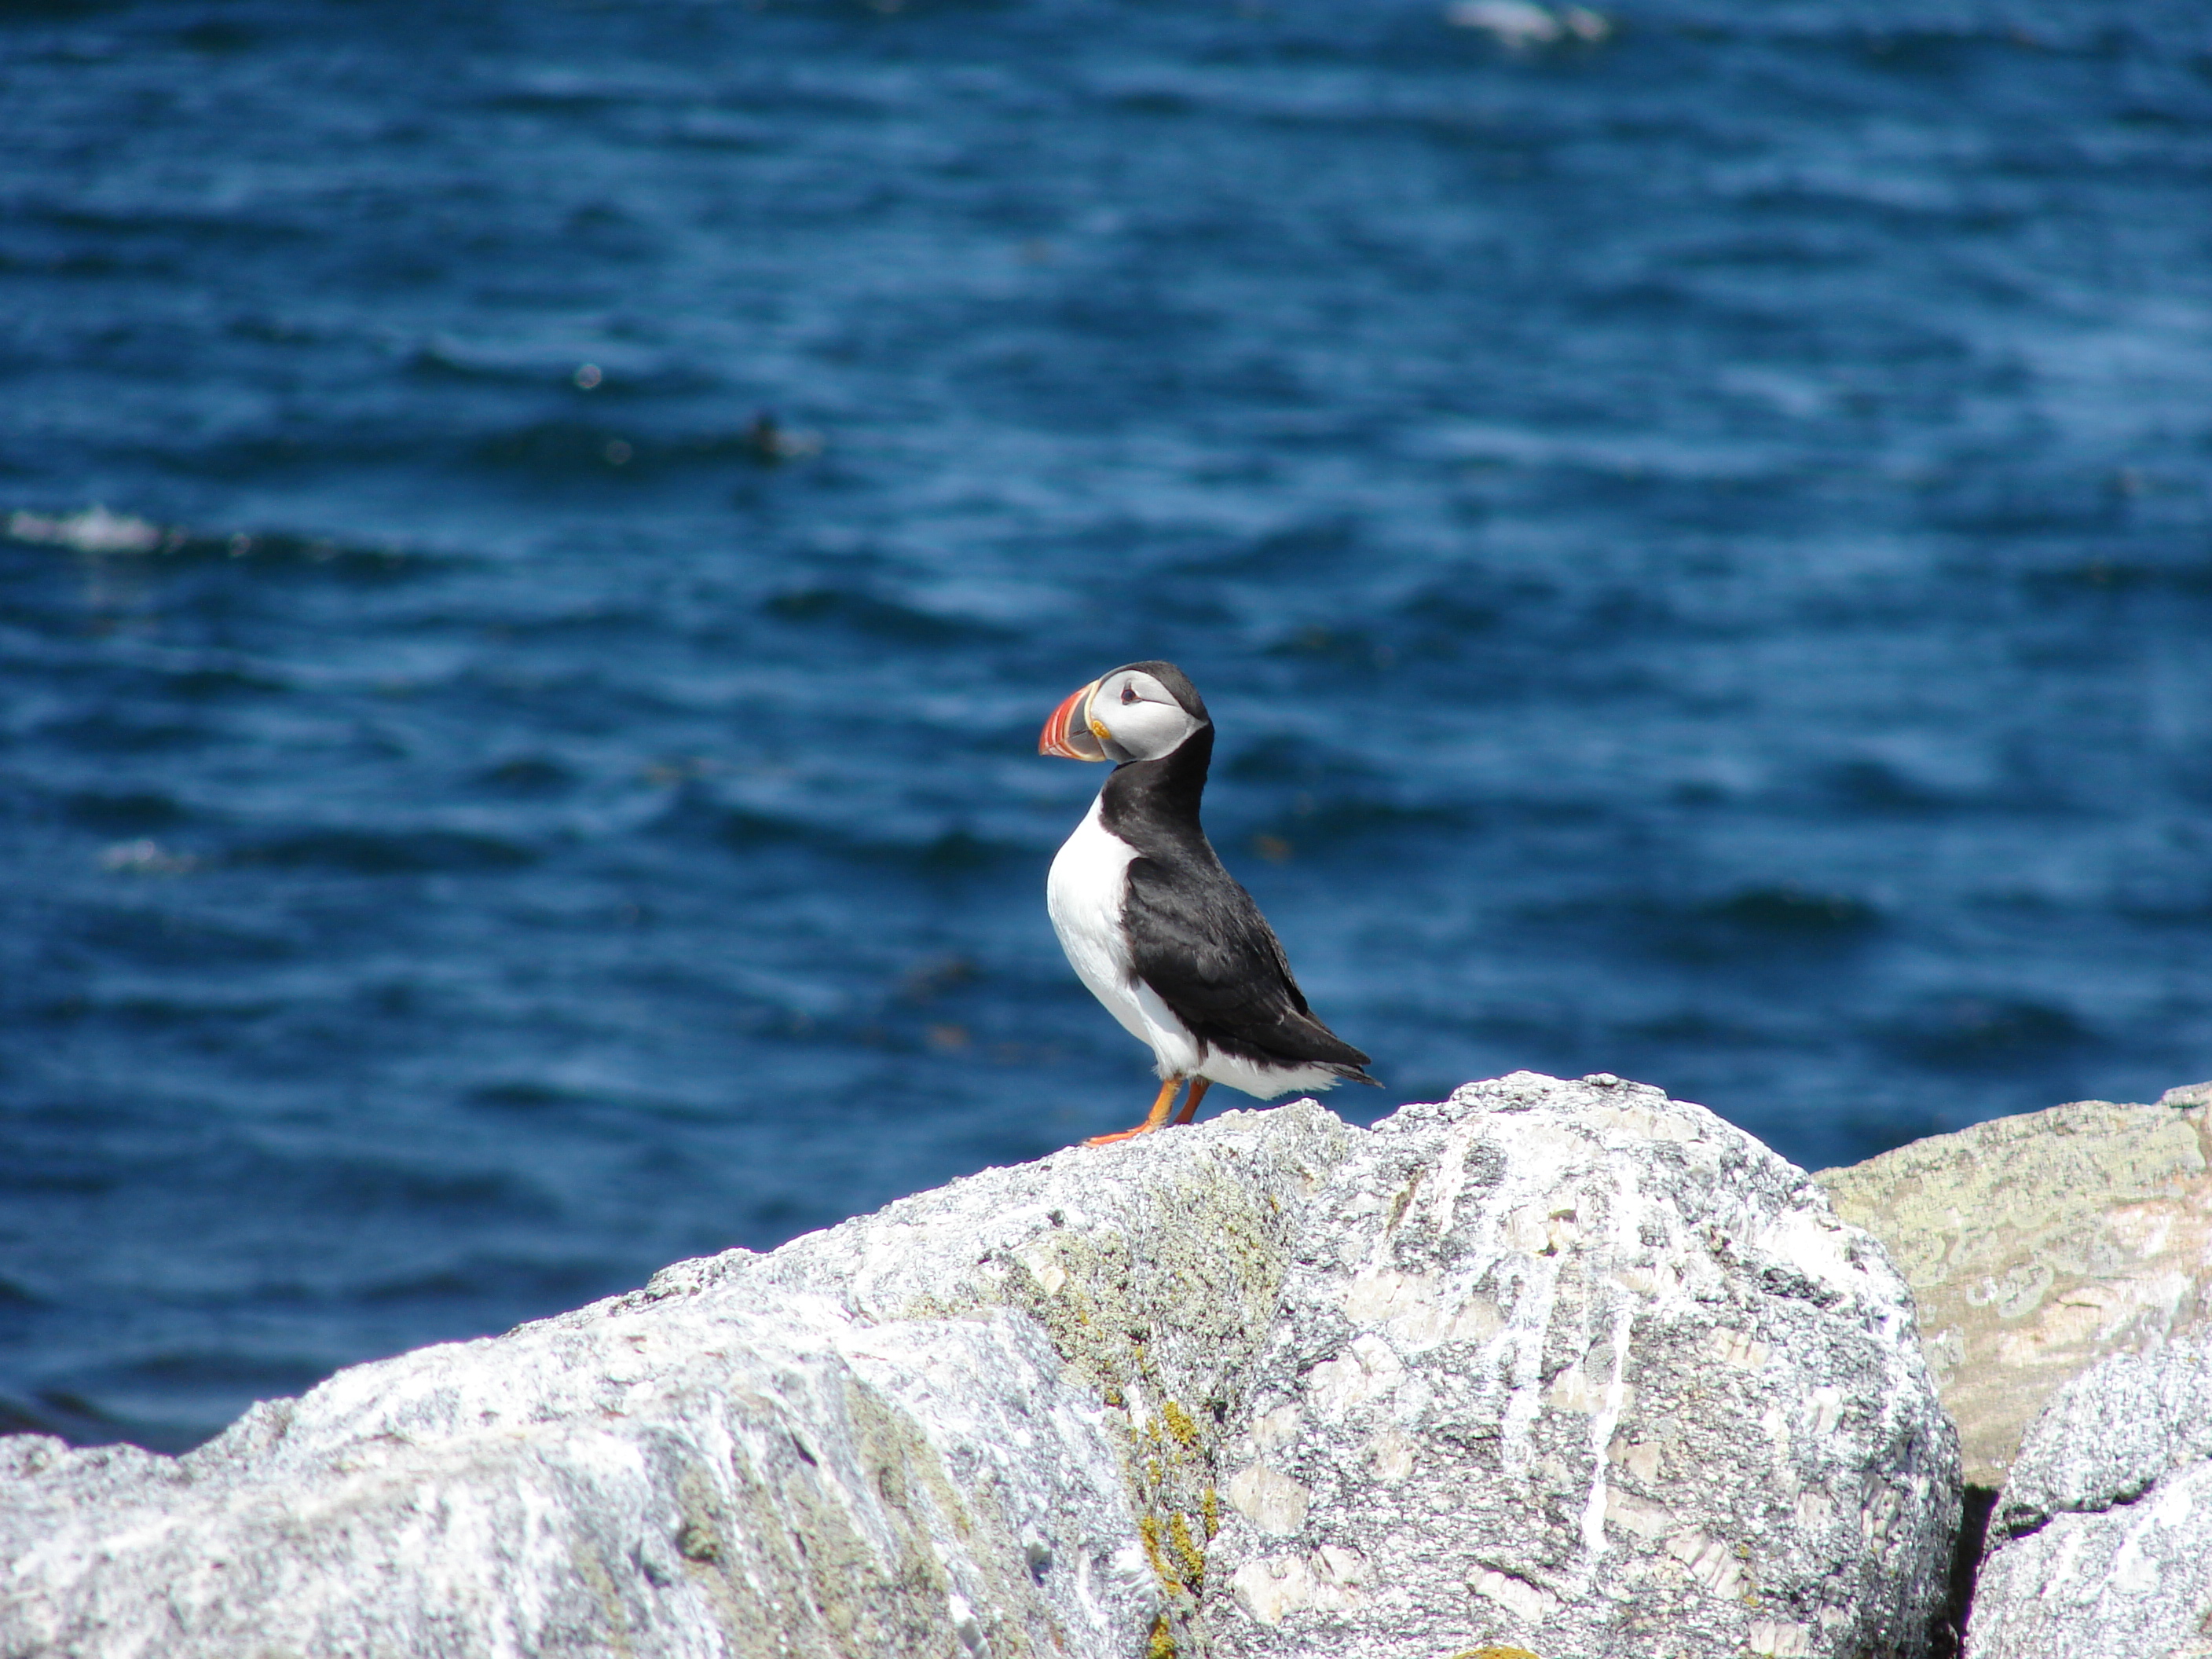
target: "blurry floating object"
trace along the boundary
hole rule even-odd
[[[589,391],[600,385],[604,377],[602,370],[596,363],[586,362],[579,366],[573,374],[573,382],[580,389]]]
[[[1492,34],[1502,43],[1517,48],[1557,41],[1565,32],[1561,24],[1548,10],[1527,0],[1458,0],[1446,9],[1446,21],[1455,27],[1477,29]]]
[[[137,518],[111,514],[102,506],[96,504],[73,514],[53,517],[18,510],[7,519],[7,534],[14,539],[28,543],[64,546],[86,553],[144,553],[162,547],[166,536],[160,526]]]
[[[744,445],[757,459],[769,464],[813,456],[823,449],[823,440],[819,433],[800,430],[785,431],[770,411],[763,410],[757,413],[744,434]]]
[[[627,465],[633,458],[635,452],[633,447],[628,442],[618,438],[609,441],[603,450],[604,458],[609,465],[618,467]]]
[[[1517,50],[1553,44],[1569,38],[1593,44],[1608,38],[1613,25],[1602,15],[1580,6],[1570,6],[1556,13],[1529,0],[1455,0],[1445,9],[1445,20],[1450,26],[1484,31],[1508,47]]]
[[[649,762],[641,768],[639,775],[649,783],[658,786],[674,785],[692,778],[702,777],[725,769],[720,763],[706,756],[685,756]]]
[[[0,539],[66,548],[97,562],[116,556],[168,555],[187,550],[201,556],[221,553],[235,561],[258,555],[299,559],[317,565],[374,560],[387,569],[401,564],[408,556],[404,549],[389,545],[362,550],[325,538],[305,538],[289,533],[214,532],[180,526],[161,526],[140,518],[113,514],[98,504],[74,514],[51,515],[24,510],[0,513]]]
[[[178,874],[192,870],[201,862],[196,856],[169,853],[149,837],[111,845],[101,852],[99,861],[102,870],[145,874]]]
[[[899,981],[897,994],[903,1000],[924,1003],[978,976],[974,961],[957,955],[926,960],[908,970]]]

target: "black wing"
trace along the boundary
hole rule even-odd
[[[1358,1072],[1370,1057],[1337,1037],[1311,1015],[1278,940],[1248,892],[1218,866],[1196,879],[1155,859],[1140,857],[1131,861],[1124,920],[1132,946],[1133,969],[1201,1041],[1232,1054],[1256,1060],[1328,1065],[1359,1081],[1373,1081]]]

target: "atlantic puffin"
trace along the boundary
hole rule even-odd
[[[1208,1085],[1218,1081],[1261,1099],[1352,1082],[1376,1085],[1364,1069],[1370,1056],[1339,1039],[1311,1013],[1276,937],[1247,890],[1227,872],[1202,830],[1199,812],[1214,742],[1214,728],[1198,690],[1175,664],[1153,659],[1126,665],[1080,688],[1060,703],[1042,729],[1039,754],[1115,764],[1090,811],[1055,856],[1048,881],[1048,912],[1077,975],[1125,1029],[1152,1048],[1162,1086],[1145,1121],[1126,1131],[1090,1138],[1092,1146],[1123,1140],[1162,1128],[1185,1081],[1191,1091],[1174,1123],[1189,1124]]]

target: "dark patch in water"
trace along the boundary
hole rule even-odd
[[[228,855],[233,865],[331,868],[365,876],[440,872],[480,873],[522,868],[538,860],[533,850],[497,837],[432,829],[379,830],[329,829],[241,845]]]
[[[479,1085],[468,1091],[466,1099],[470,1105],[502,1110],[533,1111],[571,1106],[585,1097],[570,1090],[532,1080],[520,1079]]]
[[[2069,1011],[2044,1003],[2005,998],[1965,995],[1940,1000],[1916,1012],[1896,1027],[1893,1040],[1901,1050],[1923,1064],[1954,1071],[2043,1066],[2098,1043],[2098,1036]]]
[[[783,622],[805,625],[832,624],[874,638],[902,643],[948,644],[967,638],[990,636],[999,631],[965,619],[949,618],[866,593],[838,589],[809,588],[781,592],[763,602],[762,612]]]
[[[90,830],[118,836],[171,828],[191,817],[171,796],[142,791],[117,793],[83,792],[70,797],[64,805],[70,820]]]
[[[575,775],[559,762],[541,756],[519,756],[504,760],[478,774],[479,783],[499,793],[526,799],[547,797],[568,793],[578,782]]]

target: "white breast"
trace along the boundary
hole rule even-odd
[[[1048,911],[1066,957],[1083,982],[1125,1029],[1153,1049],[1160,1077],[1187,1076],[1199,1069],[1200,1046],[1155,994],[1134,977],[1122,921],[1129,865],[1136,850],[1106,830],[1096,800],[1090,811],[1056,855],[1048,879]]]

